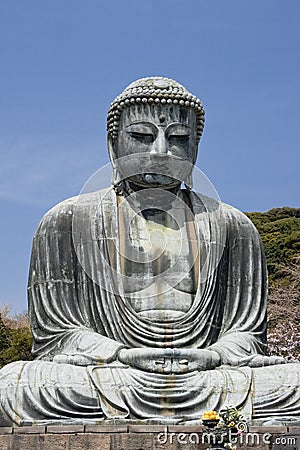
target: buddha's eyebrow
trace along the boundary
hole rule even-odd
[[[156,128],[156,125],[150,122],[142,121],[137,121],[133,122],[129,123],[131,124],[126,125],[125,129],[126,128],[127,128],[133,125],[143,125],[151,127]]]
[[[188,132],[191,131],[192,128],[188,125],[184,124],[180,122],[175,122],[170,124],[166,127],[166,131],[168,131],[174,127],[176,130],[177,126],[179,129],[179,127],[186,128],[187,133]]]

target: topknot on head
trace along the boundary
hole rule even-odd
[[[191,108],[195,111],[197,120],[197,144],[203,132],[205,111],[201,102],[197,97],[193,95],[183,86],[174,80],[162,77],[148,77],[139,79],[130,84],[111,104],[108,112],[107,129],[110,136],[114,139],[117,137],[120,117],[122,112],[127,106],[141,104],[171,104],[182,107]]]

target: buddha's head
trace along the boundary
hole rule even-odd
[[[136,184],[146,187],[171,187],[185,182],[187,186],[191,185],[191,172],[197,157],[198,144],[203,131],[204,123],[204,109],[199,99],[191,94],[181,85],[173,80],[160,77],[152,77],[138,80],[128,86],[111,104],[108,115],[108,143],[111,160],[115,171],[113,183],[118,186],[121,179],[126,178],[124,164],[130,162],[129,179]]]

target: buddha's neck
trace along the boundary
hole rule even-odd
[[[178,183],[175,185],[162,185],[140,184],[129,179],[127,179],[123,181],[124,185],[123,191],[125,195],[129,195],[133,193],[143,191],[147,192],[147,189],[151,189],[152,192],[155,189],[157,189],[165,191],[173,194],[176,195],[180,192],[181,184],[182,183]]]

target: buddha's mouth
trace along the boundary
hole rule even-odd
[[[139,154],[130,155],[119,158],[114,161],[115,168],[121,175],[122,179],[129,179],[146,187],[149,186],[175,186],[186,180],[191,174],[194,167],[192,163],[185,159],[168,155],[153,155],[150,153],[137,153]]]
[[[157,173],[149,172],[150,173],[139,174],[129,178],[135,183],[143,187],[167,187],[171,188],[176,186],[182,182],[180,181],[175,178],[170,176]]]

